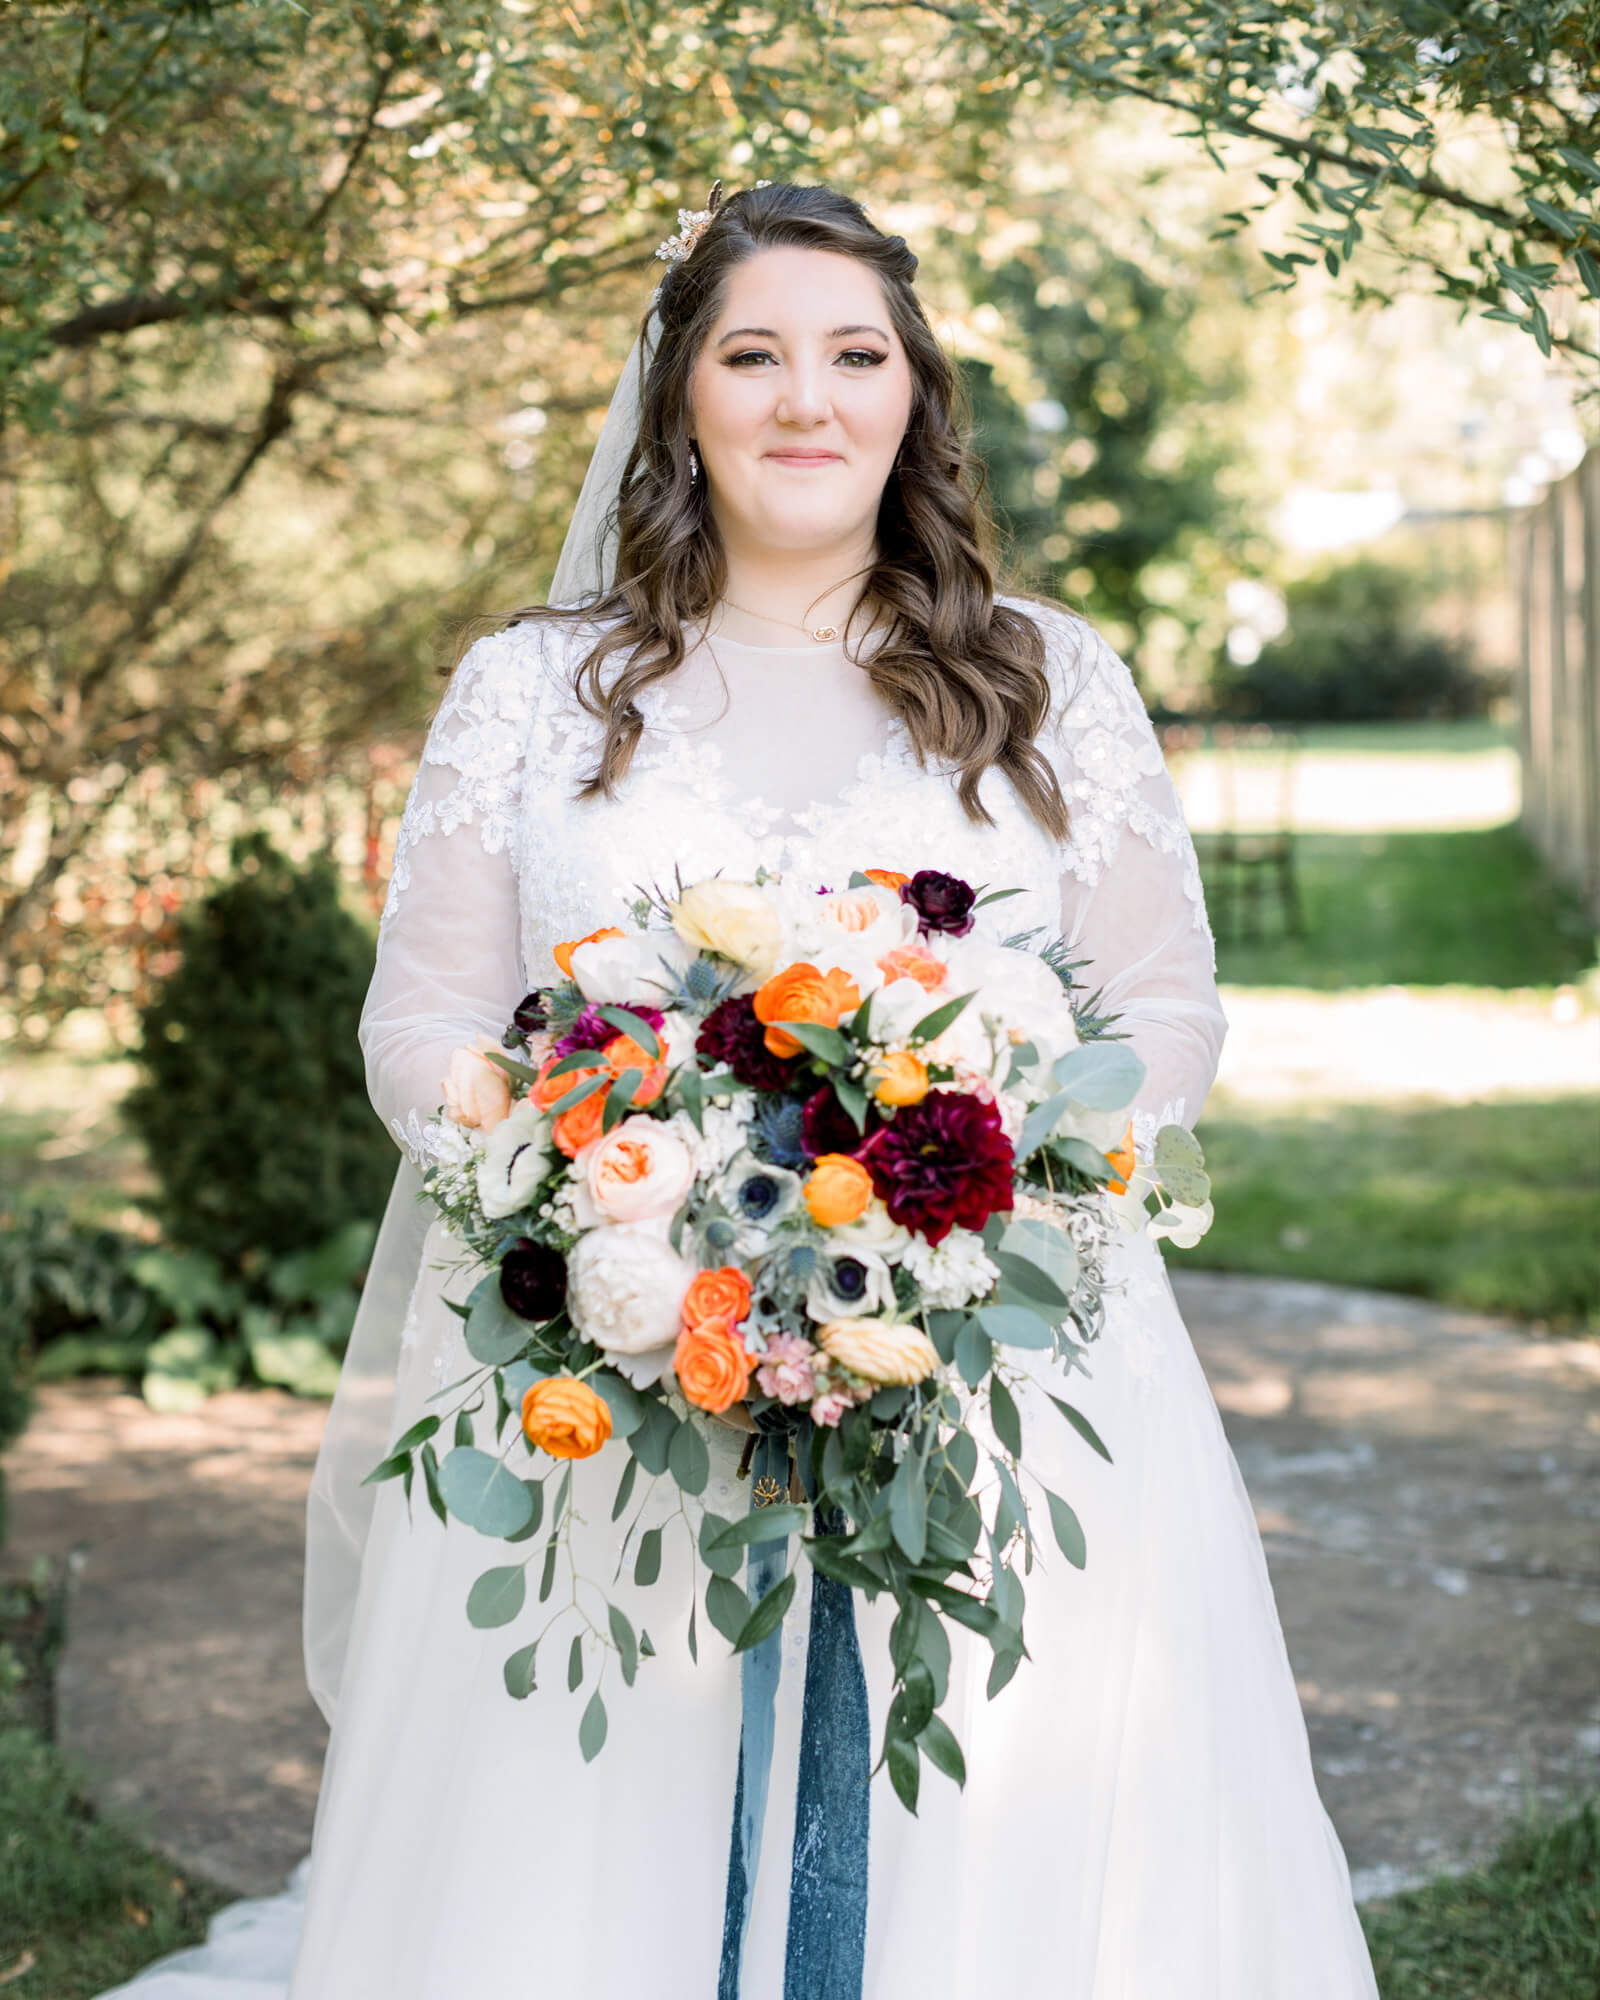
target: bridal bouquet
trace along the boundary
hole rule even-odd
[[[367,1480],[402,1477],[408,1499],[417,1461],[434,1511],[531,1552],[480,1576],[466,1604],[473,1625],[503,1626],[523,1612],[534,1556],[543,1603],[569,1540],[572,1463],[627,1441],[613,1519],[633,1506],[638,1475],[675,1482],[682,1525],[706,1570],[704,1616],[742,1653],[771,1639],[795,1595],[796,1573],[771,1557],[793,1533],[820,1577],[897,1603],[890,1645],[895,1682],[882,1755],[900,1798],[914,1810],[922,1756],[961,1783],[963,1753],[937,1711],[949,1685],[949,1619],[979,1632],[992,1648],[991,1696],[1024,1658],[1024,1582],[1035,1531],[1016,1395],[1016,1354],[1040,1349],[1067,1361],[1099,1335],[1106,1249],[1119,1227],[1196,1239],[1211,1217],[1200,1149],[1183,1127],[1163,1127],[1147,1160],[1135,1155],[1129,1112],[1144,1066],[1074,984],[1064,949],[979,916],[1017,891],[981,892],[950,874],[864,869],[839,887],[785,878],[709,879],[642,896],[615,922],[554,951],[560,979],[525,996],[498,1047],[486,1036],[453,1055],[430,1141],[425,1191],[484,1271],[459,1313],[473,1371],[447,1453],[436,1454],[439,1414],[414,1424]],[[751,1426],[755,1506],[740,1520],[689,1507],[709,1483],[708,1424],[741,1406]],[[632,1680],[653,1647],[617,1604],[580,1617]],[[1085,1537],[1067,1497],[1039,1486],[1062,1555],[1081,1568]],[[637,1585],[660,1575],[663,1528],[626,1529]],[[531,1692],[540,1635],[504,1663],[510,1693]],[[607,1718],[597,1685],[579,1727],[586,1757],[602,1746]],[[1109,1460],[1087,1417],[1053,1394],[1063,1420]],[[471,1421],[493,1386],[493,1450]],[[569,1686],[585,1678],[582,1630],[568,1653]]]

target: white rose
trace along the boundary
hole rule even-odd
[[[487,1134],[477,1169],[478,1197],[486,1215],[495,1218],[506,1216],[525,1206],[550,1167],[550,1119],[528,1099],[520,1100]]]
[[[600,1223],[624,1223],[671,1216],[692,1184],[695,1168],[688,1148],[669,1123],[634,1113],[620,1121],[611,1131],[583,1148],[574,1163],[575,1177],[574,1208],[581,1229]]]
[[[655,1380],[670,1366],[684,1297],[697,1268],[673,1250],[659,1221],[599,1225],[583,1235],[569,1256],[567,1306],[575,1327],[638,1384]]]
[[[780,904],[785,920],[786,942],[796,960],[808,960],[825,968],[832,963],[869,979],[874,986],[882,981],[875,961],[917,935],[917,912],[902,902],[897,891],[875,884],[819,895],[811,885],[799,884],[782,892]]]
[[[868,1021],[870,1038],[876,1044],[886,1047],[904,1046],[913,1026],[942,1002],[930,997],[918,981],[908,978],[901,978],[882,983],[874,994]]]
[[[687,968],[694,955],[673,931],[660,929],[630,932],[621,937],[603,938],[578,944],[571,954],[571,974],[588,1002],[625,1005],[632,1000],[650,1001],[675,989],[677,975]]]

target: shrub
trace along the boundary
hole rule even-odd
[[[142,1079],[124,1102],[124,1115],[145,1144],[161,1193],[152,1203],[169,1245],[212,1255],[229,1275],[249,1273],[258,1262],[319,1245],[346,1223],[378,1217],[394,1177],[394,1143],[371,1115],[357,1035],[360,1010],[372,968],[373,940],[341,903],[334,868],[324,856],[299,869],[260,832],[235,839],[230,856],[236,875],[179,920],[181,961],[140,1015]]]
[[[1213,683],[1214,707],[1220,715],[1287,723],[1407,719],[1442,720],[1482,714],[1499,688],[1494,678],[1475,669],[1465,649],[1423,627],[1427,586],[1409,571],[1367,557],[1331,566],[1286,588],[1287,628],[1248,665],[1220,662]]]

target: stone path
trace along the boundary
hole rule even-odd
[[[1525,1797],[1555,1809],[1600,1786],[1600,1343],[1544,1341],[1497,1322],[1392,1297],[1319,1285],[1181,1272],[1180,1300],[1256,1509],[1319,1778],[1363,1899],[1486,1856]],[[180,1861],[248,1895],[275,1891],[308,1844],[326,1730],[303,1685],[299,1627],[304,1498],[325,1408],[275,1391],[231,1391],[192,1416],[158,1416],[116,1383],[97,1379],[45,1386],[35,1422],[9,1459],[14,1523],[5,1565],[19,1571],[36,1551],[79,1556],[60,1691],[61,1739],[89,1772],[98,1798],[139,1816],[150,1837]]]

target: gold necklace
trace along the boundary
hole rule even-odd
[[[752,617],[765,618],[767,622],[780,624],[787,628],[805,632],[814,642],[825,643],[838,638],[838,627],[828,624],[813,628],[776,618],[769,614],[755,612],[724,596],[721,601],[730,608],[737,609]]]

